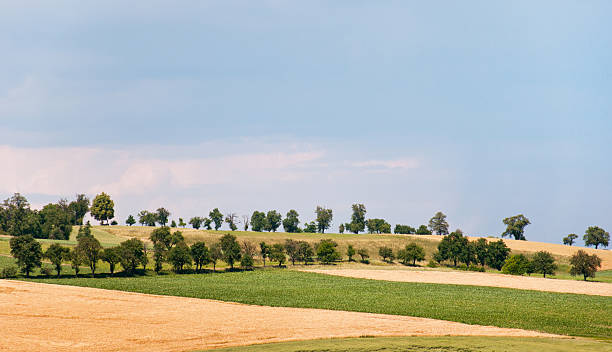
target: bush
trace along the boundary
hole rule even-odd
[[[48,277],[52,275],[52,269],[50,267],[46,266],[42,266],[40,269],[40,274]]]
[[[240,263],[243,268],[248,270],[252,269],[254,264],[253,258],[250,254],[246,254],[242,256]]]
[[[430,260],[427,265],[427,267],[434,268],[438,267],[438,263],[436,261],[432,260]]]
[[[508,258],[502,268],[502,271],[504,274],[521,275],[525,274],[528,270],[530,265],[529,261],[522,253],[517,255],[513,255]]]
[[[379,256],[386,262],[394,262],[392,261],[396,258],[395,257],[391,248],[386,246],[384,246],[379,248]]]
[[[457,269],[467,271],[468,269],[467,265],[463,263],[459,265],[458,264]]]
[[[13,278],[17,277],[18,270],[17,266],[13,265],[9,265],[11,266],[4,267],[0,272],[0,278],[4,279],[9,278]]]
[[[469,271],[481,272],[485,272],[485,268],[484,267],[472,264],[470,264],[470,266],[468,268]]]

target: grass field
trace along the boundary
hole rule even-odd
[[[549,333],[612,339],[612,297],[606,297],[553,293],[488,287],[393,282],[339,277],[286,270],[258,270],[251,272],[239,272],[211,274],[172,275],[119,278],[38,279],[34,281],[58,284],[81,286],[155,294],[213,299],[259,305],[326,309],[391,314],[439,319],[474,324],[533,330]]]
[[[496,352],[500,351],[511,352],[536,351],[559,352],[572,352],[576,351],[593,352],[605,352],[612,351],[612,344],[598,341],[539,338],[468,337],[364,337],[360,338],[332,339],[301,341],[247,346],[219,349],[219,352],[346,352],[367,352],[371,351],[392,352],[442,351],[447,352]]]

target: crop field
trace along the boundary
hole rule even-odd
[[[316,308],[420,317],[454,321],[463,323],[532,330],[555,334],[604,338],[612,338],[612,297],[590,296],[488,287],[380,281],[340,277],[287,270],[270,269],[247,272],[238,272],[211,274],[171,275],[124,278],[113,278],[43,279],[39,282],[90,287],[144,293],[209,299],[278,307]]]

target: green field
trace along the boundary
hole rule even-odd
[[[612,297],[593,296],[473,286],[391,282],[340,277],[287,270],[269,269],[249,272],[149,276],[120,278],[103,278],[35,279],[34,281],[58,284],[81,286],[155,294],[213,299],[259,305],[312,308],[378,313],[432,318],[474,324],[534,330],[550,333],[611,339],[612,332]]]
[[[612,344],[603,342],[579,339],[520,338],[484,337],[379,337],[375,338],[365,337],[359,338],[312,340],[247,346],[219,349],[219,352],[346,352],[367,352],[371,351],[392,352],[442,351],[447,352],[497,352],[501,351],[510,352],[539,351],[554,352],[572,352],[576,351],[593,352],[607,352],[612,351]]]

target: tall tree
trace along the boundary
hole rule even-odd
[[[503,219],[503,222],[507,227],[505,231],[502,233],[502,237],[514,237],[515,240],[526,240],[524,233],[524,228],[531,223],[522,213],[518,215]]]
[[[220,243],[214,243],[211,245],[210,252],[210,260],[212,264],[213,262],[213,271],[216,271],[216,265],[217,261],[222,259],[223,258],[223,254],[222,249]]]
[[[67,208],[59,204],[46,204],[39,213],[42,222],[41,226],[43,237],[51,239],[66,240],[69,238],[72,228],[71,216]]]
[[[26,198],[19,193],[15,193],[13,196],[5,200],[3,206],[5,209],[5,221],[4,230],[11,235],[18,236],[25,234],[27,229],[26,220],[31,213],[30,206]]]
[[[276,210],[272,210],[267,212],[266,219],[266,225],[265,230],[275,232],[281,224],[282,217],[280,213],[279,214]]]
[[[161,207],[157,209],[156,214],[156,222],[158,222],[161,226],[165,226],[168,222],[168,219],[171,214],[168,210],[162,207]]]
[[[130,275],[134,273],[137,267],[145,262],[144,245],[142,241],[136,238],[134,238],[121,242],[118,248],[120,254],[121,260],[121,264],[125,272]]]
[[[242,222],[244,231],[248,231],[250,223],[250,217],[247,215],[243,215],[242,218],[243,218]]]
[[[447,220],[446,222],[446,218],[447,216],[443,213],[439,211],[430,219],[429,224],[429,229],[434,233],[437,235],[441,235],[444,236],[449,234],[448,226],[449,227]]]
[[[179,218],[179,221],[178,226],[183,228],[187,225],[186,224],[183,219],[184,218]]]
[[[546,251],[537,251],[531,261],[533,266],[533,270],[534,272],[543,274],[544,279],[547,274],[554,275],[556,270],[557,270],[557,266],[553,257],[551,253]]]
[[[292,265],[295,265],[295,262],[300,260],[299,242],[291,239],[286,239],[284,247],[288,256],[292,263]]]
[[[17,266],[26,274],[28,278],[31,271],[32,272],[34,268],[41,267],[43,254],[41,244],[30,235],[20,235],[22,236],[12,237],[9,243],[11,251],[11,255],[16,259]]]
[[[444,237],[438,245],[438,252],[440,256],[444,259],[448,259],[452,261],[454,266],[456,267],[458,262],[461,258],[462,254],[466,251],[466,247],[468,246],[468,239],[462,235],[461,231],[458,230]]]
[[[208,248],[204,242],[200,241],[195,243],[191,246],[191,255],[193,259],[194,263],[196,267],[196,271],[200,271],[204,265],[207,265],[210,261],[210,253]]]
[[[93,217],[101,223],[101,225],[109,225],[109,220],[114,218],[114,203],[110,197],[110,196],[103,192],[99,194],[94,198],[90,212]]]
[[[172,248],[168,253],[168,261],[172,264],[174,271],[178,273],[182,271],[185,265],[190,266],[192,262],[191,252],[189,247],[184,241],[180,241],[174,246]]]
[[[285,249],[283,245],[279,243],[274,243],[270,249],[270,260],[273,261],[277,261],[279,266],[280,268],[285,261],[286,260]]]
[[[366,208],[364,204],[352,204],[352,211],[351,222],[348,227],[348,230],[356,234],[365,230],[365,224],[366,226],[365,220]]]
[[[329,209],[319,206],[318,205],[315,211],[316,215],[317,228],[320,233],[324,233],[326,229],[330,227],[332,219],[333,219],[333,214],[332,209]]]
[[[238,217],[236,214],[237,213],[228,213],[225,218],[225,222],[228,223],[229,226],[232,231],[236,231],[237,229],[237,225],[236,225]]]
[[[297,211],[292,209],[288,212],[287,213],[285,218],[282,222],[285,232],[291,233],[295,233],[299,231],[299,215]]]
[[[563,244],[566,245],[572,246],[577,238],[578,238],[578,235],[571,233],[573,234],[568,234],[567,236],[563,238]]]
[[[195,229],[199,229],[200,228],[203,221],[204,220],[200,217],[195,216],[197,217],[193,217],[189,220],[189,224]]]
[[[219,230],[223,223],[223,215],[218,208],[214,208],[210,213],[209,211],[209,217],[211,220],[215,225],[215,230]]]
[[[69,208],[71,212],[74,219],[73,225],[82,225],[84,217],[89,210],[89,206],[90,202],[89,198],[84,194],[77,194],[76,199],[69,204]]]
[[[95,237],[91,236],[82,236],[78,241],[76,248],[77,252],[79,252],[84,260],[86,265],[90,266],[92,278],[94,277],[97,266],[97,264],[100,259],[100,253],[102,248],[99,241]]]
[[[506,245],[502,239],[497,241],[489,242],[487,250],[487,257],[486,261],[487,265],[498,270],[501,270],[507,257],[509,256],[510,250]]]
[[[119,247],[112,247],[108,248],[105,248],[102,252],[101,257],[102,261],[107,262],[109,265],[111,276],[114,275],[115,269],[117,264],[120,263],[121,259],[121,255],[119,251]]]
[[[259,232],[263,231],[266,227],[266,216],[264,212],[256,211],[254,211],[251,217],[251,227],[253,231]]]
[[[129,226],[131,226],[135,224],[136,222],[135,218],[131,215],[130,214],[126,220],[126,224]]]
[[[606,248],[609,244],[610,236],[608,232],[601,228],[596,226],[590,226],[586,231],[583,237],[586,246],[595,246],[596,250],[600,245]]]
[[[266,244],[267,243],[263,241],[259,243],[260,249],[260,254],[262,258],[263,262],[263,266],[265,267],[266,263],[266,258],[269,258],[270,252],[270,247]]]
[[[69,259],[70,248],[64,247],[57,243],[53,243],[44,253],[44,257],[48,259],[55,267],[57,273],[57,277],[60,277],[62,262]]]
[[[570,271],[571,276],[582,275],[585,281],[586,281],[588,277],[595,277],[595,274],[599,267],[601,267],[601,258],[594,254],[592,255],[587,254],[584,250],[578,250],[578,252],[571,257],[570,262],[571,266]]]
[[[239,244],[237,241],[235,236],[230,234],[225,234],[227,235],[222,236],[220,240],[221,247],[223,255],[223,261],[230,265],[232,270],[234,266],[234,263],[240,260],[241,256],[241,249]]]
[[[477,262],[482,266],[484,267],[485,266],[488,254],[488,249],[489,247],[486,239],[482,238],[479,238],[474,244],[474,246],[473,246]]]

